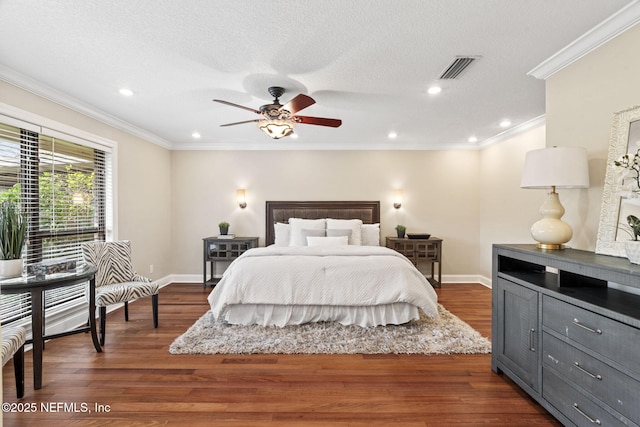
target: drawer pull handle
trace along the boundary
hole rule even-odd
[[[594,379],[601,380],[602,380],[602,376],[598,374],[598,375],[592,373],[580,366],[581,365],[577,362],[574,362],[574,366],[575,365],[577,369],[586,374]]]
[[[600,335],[602,334],[602,330],[600,329],[594,329],[584,325],[580,323],[580,321],[576,318],[574,318],[573,321],[574,324],[593,333],[599,334]]]
[[[529,332],[529,350],[533,352],[535,352],[535,344],[534,346],[535,338],[535,329],[533,328],[531,328]]]
[[[599,419],[595,419],[591,417],[584,412],[579,408],[577,403],[574,403],[573,406],[576,411],[592,423],[592,424],[601,425],[601,421]]]

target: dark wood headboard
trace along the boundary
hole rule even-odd
[[[272,245],[275,241],[274,224],[278,222],[287,223],[289,218],[319,219],[323,218],[346,219],[360,219],[367,224],[380,223],[380,201],[266,201],[266,232],[265,245]]]

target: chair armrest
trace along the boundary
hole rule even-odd
[[[135,273],[132,281],[137,282],[151,283],[151,281],[149,278],[136,274]]]

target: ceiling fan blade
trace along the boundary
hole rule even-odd
[[[308,96],[303,94],[299,94],[281,108],[289,111],[292,115],[299,111],[312,105],[316,102],[314,99]]]
[[[339,127],[342,123],[342,121],[338,119],[325,118],[304,116],[296,116],[293,118],[296,123],[316,125],[334,127]]]
[[[221,103],[227,105],[243,109],[249,111],[259,114],[261,114],[262,113],[258,110],[248,107],[222,100],[217,99],[213,99],[213,101]]]
[[[264,119],[255,119],[253,120],[249,120],[238,122],[229,123],[220,125],[222,127],[237,125],[242,124],[254,122],[257,122]]]

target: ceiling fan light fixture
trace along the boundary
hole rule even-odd
[[[278,139],[292,134],[294,130],[294,122],[286,120],[278,119],[267,119],[258,121],[258,126],[260,130],[261,130],[273,139]]]

